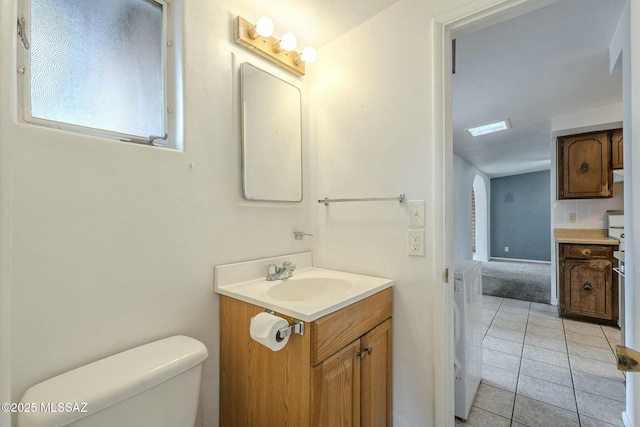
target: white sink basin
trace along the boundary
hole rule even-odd
[[[314,267],[312,263],[312,257],[310,252],[301,253],[215,266],[214,289],[216,293],[230,297],[306,322],[311,322],[321,317],[361,300],[393,285],[393,281],[388,279]],[[284,262],[290,262],[296,266],[293,276],[287,279],[272,281],[267,281],[266,277],[271,264],[282,265]]]
[[[351,283],[341,279],[321,277],[305,278],[297,278],[293,278],[284,280],[271,287],[266,293],[268,297],[284,301],[304,301],[313,300],[337,296],[346,292],[353,287]]]

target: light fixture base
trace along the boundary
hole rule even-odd
[[[277,53],[273,49],[273,45],[278,43],[277,39],[273,37],[258,37],[252,40],[248,32],[255,26],[238,15],[235,21],[234,30],[234,42],[249,49],[261,56],[297,75],[301,76],[305,76],[305,63],[296,64],[295,59],[299,54],[294,51],[287,51],[283,50]]]

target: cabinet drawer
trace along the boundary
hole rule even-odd
[[[612,255],[612,246],[585,245],[564,245],[564,258],[583,259],[609,259]]]
[[[310,327],[311,341],[311,366],[315,366],[345,346],[359,338],[391,316],[392,310],[392,288],[388,288],[367,298],[321,318],[311,323]]]

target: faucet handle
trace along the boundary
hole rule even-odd
[[[268,270],[267,274],[270,275],[275,275],[277,270],[277,265],[275,264],[269,264],[268,266]]]
[[[294,271],[296,268],[297,267],[290,262],[286,261],[282,264],[283,269],[290,271]]]

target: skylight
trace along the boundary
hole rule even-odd
[[[510,124],[508,118],[500,121],[487,124],[467,129],[467,130],[473,137],[505,130],[510,128]]]

